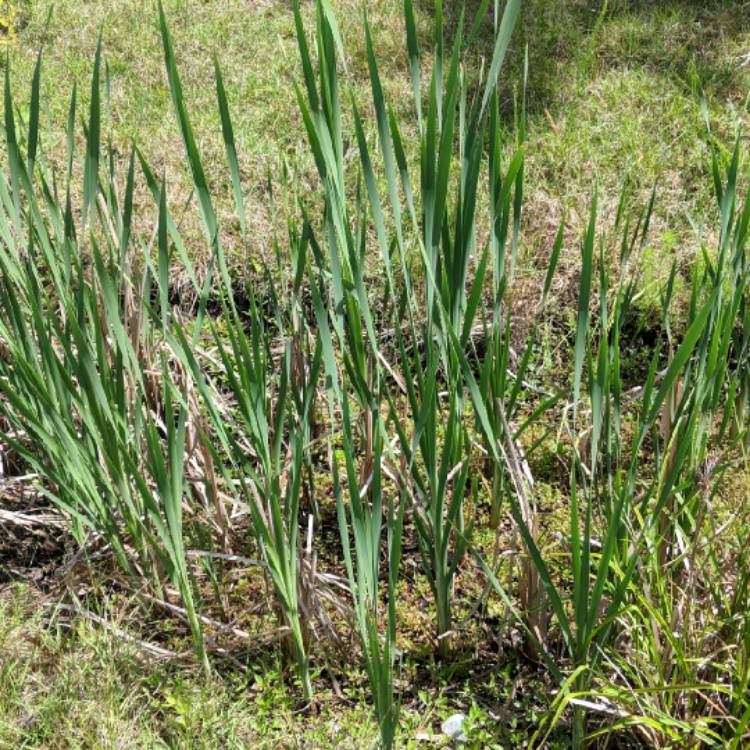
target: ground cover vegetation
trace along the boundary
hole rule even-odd
[[[686,89],[674,107],[695,107],[698,121],[673,150],[695,169],[695,188],[677,200],[646,145],[627,177],[588,170],[585,156],[541,181],[548,188],[570,171],[587,198],[561,190],[571,217],[525,238],[526,217],[545,203],[534,192],[545,137],[531,134],[541,109],[558,147],[573,135],[580,109],[561,127],[541,102],[553,76],[517,0],[470,5],[398,3],[400,75],[386,76],[371,16],[359,14],[343,35],[338,7],[322,0],[284,10],[285,33],[294,37],[297,72],[289,88],[299,155],[263,178],[264,191],[248,195],[239,132],[249,137],[218,55],[213,61],[215,141],[199,143],[168,7],[155,10],[171,124],[159,121],[151,135],[174,128],[180,149],[159,160],[138,139],[126,150],[110,134],[117,89],[102,37],[94,48],[87,94],[73,86],[59,140],[41,90],[49,40],[39,51],[23,105],[15,92],[13,60],[4,69],[5,166],[0,175],[0,413],[3,448],[3,522],[17,534],[13,578],[45,561],[45,582],[4,590],[1,739],[10,746],[339,746],[343,735],[363,746],[417,746],[457,707],[465,710],[467,741],[477,747],[744,747],[750,734],[747,523],[748,299],[750,204],[746,197],[740,115],[717,117],[703,86],[732,86],[690,61],[677,72]],[[609,17],[630,13],[635,35],[641,6],[603,4],[587,32],[580,73],[604,86],[597,38]],[[671,252],[689,235],[698,250],[688,262]],[[100,721],[82,708],[96,699],[110,710]],[[47,671],[52,681],[43,701],[32,687]],[[84,683],[107,673],[98,698]],[[680,6],[671,4],[656,23],[678,18]],[[347,52],[353,26],[360,32],[355,56]],[[543,31],[548,4],[533,2]],[[77,701],[62,697],[78,676]],[[44,601],[36,616],[25,599]],[[22,708],[29,690],[39,707]],[[716,14],[741,12],[718,4]]]

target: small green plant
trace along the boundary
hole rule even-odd
[[[348,498],[346,504],[339,476],[338,462],[334,462],[334,484],[338,510],[339,528],[350,587],[353,595],[358,629],[383,747],[390,748],[394,746],[399,714],[398,700],[394,693],[394,667],[397,657],[396,634],[397,625],[396,604],[396,591],[401,555],[405,499],[401,498],[397,508],[391,491],[385,508],[383,499],[384,491],[381,465],[383,458],[384,427],[380,420],[379,401],[375,402],[372,464],[367,466],[371,472],[361,483],[354,459],[355,454],[348,397],[345,386],[342,390],[343,426],[343,441]],[[384,556],[386,565],[387,614],[384,618],[380,613],[379,583],[381,560]],[[384,516],[387,530],[386,554],[380,552]],[[354,543],[354,554],[349,540],[350,528]]]

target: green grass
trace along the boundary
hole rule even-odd
[[[127,620],[128,601],[117,604],[122,616],[107,611],[108,629],[62,612],[55,615],[48,599],[24,584],[5,588],[0,598],[0,749],[43,748],[47,750],[265,750],[306,747],[318,750],[336,750],[344,744],[354,748],[374,747],[378,732],[365,701],[365,676],[352,667],[342,697],[336,695],[329,681],[320,683],[320,706],[316,715],[302,712],[291,691],[277,654],[255,655],[244,671],[235,673],[230,664],[207,682],[174,660],[160,661],[131,639],[147,639],[162,646],[190,648],[162,626],[139,633]],[[499,714],[481,701],[471,680],[459,680],[446,673],[415,691],[401,713],[400,746],[407,750],[423,749],[426,740],[440,748],[440,723],[458,710],[469,716],[467,750],[481,750],[488,747],[515,747],[527,734],[527,724],[540,716],[545,707],[539,695],[516,690],[510,667],[484,681],[485,696],[513,708]],[[564,740],[550,748],[565,748]]]
[[[139,748],[188,748],[196,750],[296,747],[292,737],[318,748],[336,748],[337,738],[344,736],[356,746],[374,735],[376,728],[369,721],[366,707],[338,705],[316,717],[300,716],[274,656],[254,660],[251,670],[236,674],[226,672],[206,682],[174,662],[165,664],[111,628],[128,627],[111,618],[109,630],[79,618],[69,627],[70,616],[63,612],[54,618],[52,628],[44,624],[53,611],[36,607],[33,590],[20,587],[5,591],[0,602],[0,748],[96,749]],[[129,637],[144,637],[130,630]]]
[[[720,3],[611,1],[595,33],[600,4],[582,0],[563,3],[527,0],[514,46],[530,45],[529,111],[524,265],[533,267],[535,256],[547,254],[560,219],[568,215],[570,237],[562,257],[574,257],[572,239],[583,230],[593,175],[597,174],[605,201],[617,196],[624,174],[633,176],[642,203],[657,179],[663,196],[656,208],[651,238],[658,249],[661,233],[678,232],[679,247],[664,251],[686,263],[696,257],[697,241],[685,217],[686,212],[707,232],[712,202],[706,179],[705,134],[694,77],[705,87],[714,126],[720,135],[730,135],[736,120],[746,118],[745,100],[750,89],[750,66],[742,64],[750,39],[750,12],[743,3]],[[227,223],[229,263],[238,274],[257,271],[256,255],[268,255],[271,217],[266,192],[266,172],[270,169],[278,177],[283,157],[302,168],[302,187],[312,178],[312,165],[290,82],[298,78],[298,58],[290,8],[280,0],[209,2],[170,0],[166,3],[188,106],[221,218]],[[28,91],[35,53],[42,42],[48,11],[55,6],[45,43],[46,60],[42,78],[42,97],[57,126],[65,123],[68,91],[74,79],[79,83],[82,106],[86,107],[87,81],[100,29],[111,78],[111,118],[104,126],[123,159],[135,139],[158,174],[164,171],[171,184],[174,207],[181,207],[191,192],[163,68],[161,46],[152,0],[137,0],[52,3],[43,0],[19,3],[22,27],[9,49],[15,94]],[[403,24],[398,3],[372,0],[368,5],[384,90],[399,111],[410,98],[408,66],[402,44]],[[248,254],[243,251],[235,218],[212,82],[214,53],[221,63],[233,121],[251,233]],[[359,3],[352,0],[335,2],[356,99],[367,104],[369,89]],[[431,2],[415,3],[420,37],[429,33]],[[65,155],[61,128],[52,126],[45,141],[52,155]],[[183,218],[183,230],[191,240],[202,236],[192,211]],[[507,102],[518,79],[518,65],[504,77]],[[446,3],[447,24],[454,22],[457,3]],[[311,21],[312,4],[302,6],[307,24]]]
[[[297,77],[298,55],[290,5],[274,0],[251,3],[240,0],[201,2],[170,0],[164,5],[169,15],[186,98],[220,216],[238,230],[228,176],[224,169],[224,150],[214,90],[213,54],[220,61],[233,120],[251,235],[248,253],[242,249],[238,231],[229,231],[228,257],[235,270],[254,272],[259,268],[252,256],[269,254],[270,221],[266,181],[268,169],[278,178],[284,158],[304,169],[312,166],[305,147],[304,132],[290,83]],[[33,69],[33,56],[44,40],[46,54],[41,93],[52,117],[47,147],[52,156],[65,156],[60,127],[67,118],[67,101],[73,80],[79,82],[81,106],[87,107],[87,82],[100,29],[110,74],[110,118],[102,125],[123,159],[132,140],[136,142],[157,174],[164,173],[172,186],[172,202],[181,208],[189,197],[191,184],[184,167],[179,133],[164,72],[162,48],[153,0],[127,0],[115,6],[108,1],[57,3],[43,1],[23,5],[23,27],[10,53],[15,91],[27,91]],[[379,48],[387,62],[387,88],[392,95],[408,90],[408,77],[397,51],[401,36],[401,15],[396,5],[383,1],[372,14]],[[351,40],[352,68],[364,92],[366,81],[357,2],[339,5],[343,33]],[[183,230],[190,241],[202,236],[189,212]],[[50,9],[54,14],[45,37],[46,22]],[[309,22],[313,8],[305,6],[305,16]]]
[[[80,81],[79,125],[62,138],[67,91],[57,97],[54,72],[77,70],[59,54],[64,32],[51,30],[42,75],[42,154],[23,142],[39,118],[38,96],[15,115],[9,89],[5,96],[7,167],[0,181],[0,432],[18,466],[37,472],[33,489],[57,506],[78,546],[96,558],[65,595],[123,624],[29,610],[32,589],[6,589],[0,614],[3,733],[30,746],[101,746],[129,734],[134,746],[278,746],[286,736],[324,748],[339,743],[409,747],[457,707],[466,712],[473,747],[572,737],[575,748],[628,736],[665,749],[698,737],[705,745],[740,747],[750,726],[747,601],[750,577],[736,476],[746,478],[750,335],[747,167],[735,126],[743,121],[741,46],[741,6],[614,2],[597,9],[529,0],[506,67],[500,68],[520,3],[509,1],[499,32],[487,22],[464,60],[454,2],[435,7],[424,2],[397,7],[373,5],[368,25],[353,6],[320,1],[292,18],[286,7],[168,3],[159,28],[128,48],[141,3],[123,6],[116,17],[95,3],[77,53],[83,70],[91,23],[104,33],[103,105],[98,104],[98,51],[92,88]],[[169,281],[192,275],[182,245],[196,264],[216,272],[190,319],[174,308]],[[10,81],[27,85],[38,6],[24,6]],[[150,199],[140,172],[121,186],[132,138],[156,174]],[[162,665],[141,664],[129,631],[178,653]],[[52,182],[47,162],[60,166],[75,136],[85,173]],[[236,292],[236,278],[264,273],[270,290]],[[265,180],[269,168],[281,211],[276,232]],[[249,83],[260,56],[269,61],[263,82]],[[144,598],[176,616],[148,618]],[[532,78],[520,95],[525,41]],[[644,26],[660,37],[642,56]],[[224,72],[214,86],[211,51]],[[707,93],[708,127],[701,114],[702,90]],[[236,213],[247,205],[248,231]]]

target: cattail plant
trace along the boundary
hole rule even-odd
[[[453,579],[469,542],[471,525],[464,522],[464,498],[469,491],[470,445],[464,422],[464,401],[461,372],[445,326],[459,331],[462,343],[467,344],[481,297],[488,251],[483,252],[475,278],[467,294],[469,264],[475,253],[479,177],[496,83],[520,4],[509,2],[501,22],[484,91],[469,104],[468,86],[461,65],[463,43],[460,25],[444,79],[442,5],[436,3],[433,68],[426,113],[422,106],[420,61],[413,7],[408,0],[404,4],[408,53],[414,88],[416,122],[420,134],[421,202],[417,209],[397,118],[385,101],[367,17],[364,22],[368,64],[379,143],[387,184],[388,205],[384,210],[363,123],[355,105],[353,113],[356,140],[369,209],[385,274],[387,305],[395,325],[399,359],[397,369],[387,366],[397,381],[403,383],[409,423],[396,425],[405,468],[404,485],[408,486],[423,565],[435,599],[438,649],[444,656],[449,652]],[[383,362],[363,281],[365,237],[358,207],[356,225],[349,213],[337,65],[340,37],[329,7],[318,2],[316,46],[318,54],[317,81],[299,9],[295,13],[307,98],[298,89],[298,98],[325,196],[325,235],[328,251],[326,268],[332,280],[331,318],[334,335],[343,351],[351,382],[367,404],[368,378]],[[424,280],[424,299],[420,310],[415,294],[413,255]],[[399,186],[403,191],[412,225],[404,227]],[[451,205],[452,176],[457,169],[456,194]],[[395,267],[400,271],[403,293],[396,288]],[[504,196],[497,195],[500,211],[505,205]]]
[[[747,313],[748,285],[747,240],[750,203],[746,195],[743,206],[738,206],[737,185],[740,150],[738,141],[722,177],[716,153],[712,152],[712,167],[721,228],[715,260],[706,257],[706,269],[694,273],[688,322],[697,315],[701,300],[709,298],[713,304],[693,358],[686,366],[670,403],[663,408],[662,433],[659,460],[662,477],[674,471],[675,456],[682,445],[687,445],[685,459],[663,509],[658,528],[651,533],[648,546],[657,552],[643,568],[653,644],[653,659],[664,682],[683,684],[707,682],[707,670],[698,670],[690,653],[700,653],[702,582],[698,575],[699,560],[716,558],[715,512],[722,475],[729,470],[731,451],[736,450],[736,437],[742,437],[741,414],[735,414],[736,394],[742,390],[748,352]],[[692,695],[657,694],[659,707],[671,716],[689,719],[701,714],[706,705],[699,692]],[[736,614],[737,599],[710,586],[712,606],[722,613],[722,621],[735,621],[742,632],[744,617]],[[744,686],[746,678],[740,670],[737,688]],[[672,426],[671,432],[663,430],[666,423]],[[677,640],[676,633],[686,634]]]
[[[168,580],[175,584],[182,598],[199,658],[207,671],[208,663],[186,563],[181,507],[187,501],[184,477],[185,412],[178,404],[167,361],[161,364],[149,316],[141,314],[152,289],[159,286],[148,260],[139,276],[134,267],[131,235],[134,157],[130,159],[122,201],[112,158],[104,181],[100,173],[100,48],[96,49],[86,147],[82,216],[77,229],[70,197],[74,154],[75,91],[71,102],[68,138],[68,166],[64,200],[58,196],[56,183],[38,154],[40,62],[34,77],[25,159],[19,145],[7,68],[5,83],[5,127],[10,181],[0,176],[2,244],[0,251],[0,338],[4,344],[0,365],[0,410],[11,431],[4,437],[39,475],[43,491],[69,519],[71,530],[81,546],[98,541],[108,544],[125,574],[146,576],[160,593]],[[158,226],[165,225],[164,205],[158,211]],[[152,368],[162,373],[155,381]]]
[[[658,352],[654,355],[642,393],[641,410],[634,427],[629,457],[622,443],[619,420],[621,386],[619,345],[621,329],[632,294],[632,285],[625,283],[618,287],[611,310],[603,255],[600,251],[600,311],[594,326],[590,314],[596,254],[596,201],[592,202],[591,219],[582,246],[582,260],[573,381],[573,425],[583,418],[579,403],[587,375],[590,406],[590,438],[584,443],[588,456],[576,450],[571,471],[570,548],[571,608],[565,605],[567,597],[558,587],[518,499],[511,496],[511,510],[530,557],[535,566],[576,671],[575,690],[583,690],[613,632],[613,621],[627,603],[628,591],[646,542],[647,532],[657,527],[661,512],[674,489],[687,456],[688,441],[679,444],[667,475],[658,472],[645,489],[635,490],[644,469],[640,452],[677,383],[684,380],[717,299],[714,291],[696,310],[690,325],[665,372],[657,383]],[[465,358],[463,364],[478,420],[497,461],[505,462],[502,447],[510,437],[506,432],[496,433],[490,421],[484,397]],[[580,747],[585,735],[583,708],[574,710],[574,742]],[[601,542],[594,537],[596,518],[604,518]],[[648,225],[647,218],[634,232],[645,231]]]
[[[520,10],[520,0],[494,4],[494,43],[488,65],[473,76],[465,61],[491,3],[484,0],[466,35],[462,11],[448,44],[441,0],[436,1],[429,53],[421,51],[413,0],[404,0],[405,48],[413,95],[410,122],[400,121],[384,93],[371,26],[363,16],[364,47],[372,101],[367,110],[348,98],[343,41],[329,0],[316,0],[315,31],[308,35],[297,0],[292,10],[303,72],[297,98],[321,193],[300,195],[291,185],[286,237],[272,237],[282,292],[267,265],[240,296],[227,267],[219,221],[188,113],[164,10],[159,17],[169,87],[206,236],[209,268],[200,282],[167,201],[167,187],[135,147],[122,174],[112,147],[102,148],[101,48],[97,48],[85,140],[81,206],[74,205],[76,90],[70,104],[65,177],[50,173],[39,141],[41,55],[34,73],[27,131],[21,133],[5,67],[4,116],[7,168],[0,171],[0,438],[38,477],[39,489],[60,508],[78,545],[109,550],[127,578],[142,577],[161,599],[179,596],[200,663],[210,666],[187,550],[196,539],[231,550],[247,517],[288,656],[308,702],[313,699],[312,663],[318,623],[331,621],[320,599],[314,531],[327,521],[317,448],[327,446],[343,570],[383,747],[394,747],[399,728],[397,595],[404,535],[411,532],[434,605],[435,653],[448,660],[455,642],[456,590],[467,556],[476,560],[526,634],[527,656],[546,666],[560,691],[533,741],[543,744],[567,707],[572,707],[572,745],[629,728],[652,746],[746,746],[749,728],[750,638],[748,556],[735,519],[722,505],[722,482],[747,455],[750,342],[748,239],[750,200],[737,197],[742,165],[739,140],[725,163],[712,147],[710,169],[718,205],[718,247],[701,249],[679,317],[674,315],[681,274],[675,262],[662,295],[663,334],[637,387],[626,389],[629,326],[639,313],[641,251],[645,248],[659,188],[638,215],[623,190],[611,230],[603,230],[596,190],[581,245],[572,357],[561,393],[529,385],[542,368],[536,331],[515,352],[514,273],[522,258],[522,206],[525,187],[525,80],[513,137],[503,137],[498,80]],[[531,455],[556,429],[567,471],[567,524],[554,549]],[[217,60],[216,91],[231,188],[245,249],[249,233],[228,97]],[[508,511],[514,527],[507,587],[475,543],[480,503],[486,503],[499,548]],[[133,219],[137,163],[153,201],[154,239],[142,241]],[[169,280],[176,257],[197,293],[194,318],[173,309]],[[563,247],[563,227],[553,241],[534,323],[543,318]],[[726,539],[739,550],[731,586],[722,579]],[[595,725],[586,712],[595,708],[607,719]],[[216,598],[231,606],[216,577]]]
[[[367,477],[357,470],[348,393],[345,382],[342,388],[343,452],[348,501],[344,497],[338,459],[333,460],[334,485],[337,503],[339,526],[347,572],[353,597],[358,630],[383,748],[393,748],[398,725],[399,707],[394,691],[394,668],[397,656],[396,635],[396,590],[401,554],[405,502],[403,497],[395,503],[395,488],[383,486],[382,460],[385,430],[376,397],[373,415],[372,460]],[[383,558],[386,564],[386,616],[380,614],[380,569]],[[384,516],[387,533],[385,556],[381,550]],[[352,551],[350,529],[354,544]]]
[[[265,325],[252,290],[248,290],[249,308],[246,322],[238,310],[220,242],[218,221],[206,185],[205,175],[185,107],[171,39],[164,13],[160,6],[161,30],[169,82],[209,241],[218,268],[222,293],[221,306],[225,325],[220,329],[215,320],[209,317],[207,325],[217,352],[226,386],[231,394],[234,424],[230,425],[223,400],[215,384],[211,383],[194,351],[196,328],[193,334],[177,324],[171,342],[175,353],[188,368],[201,395],[209,424],[217,440],[216,460],[221,463],[226,485],[233,489],[236,500],[250,508],[254,532],[275,592],[281,624],[287,631],[288,653],[296,664],[305,699],[312,699],[308,650],[310,637],[309,624],[301,610],[301,585],[298,527],[301,492],[304,471],[305,433],[295,428],[290,416],[294,375],[292,342],[283,339],[278,379],[271,376],[275,366]],[[219,103],[229,163],[234,175],[237,167],[229,112],[219,73],[217,79]],[[293,395],[304,421],[308,421],[312,403],[309,391],[306,398],[298,392]],[[241,191],[235,190],[238,211],[242,212]],[[299,262],[304,268],[305,250],[300,248]],[[314,384],[317,378],[316,368],[309,376]],[[201,303],[205,314],[205,297]]]
[[[281,358],[278,383],[271,382],[270,375],[272,361],[261,318],[256,307],[251,310],[251,332],[249,337],[233,303],[223,305],[225,317],[231,323],[221,332],[214,321],[210,321],[211,335],[220,359],[223,373],[234,407],[229,413],[216,386],[209,381],[192,349],[191,340],[183,329],[178,329],[173,343],[176,353],[191,371],[205,406],[209,423],[220,447],[216,452],[216,461],[221,461],[227,486],[232,487],[236,501],[250,507],[256,540],[260,546],[279,606],[280,619],[288,632],[289,653],[296,663],[306,699],[312,697],[308,653],[309,631],[300,609],[301,589],[298,526],[301,492],[304,470],[304,433],[296,429],[290,414],[291,345],[286,342]]]

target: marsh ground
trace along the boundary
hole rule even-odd
[[[705,92],[710,122],[719,142],[730,142],[735,128],[746,124],[750,76],[750,4],[742,2],[637,1],[527,0],[514,47],[529,50],[527,168],[522,250],[517,273],[536,279],[560,222],[567,224],[562,264],[575,265],[594,181],[598,182],[605,214],[613,212],[623,180],[630,180],[635,202],[646,203],[654,182],[660,186],[646,257],[644,287],[639,301],[645,320],[659,304],[658,287],[667,277],[673,259],[686,268],[698,259],[702,241],[711,248],[717,212],[711,190],[701,96]],[[138,609],[130,593],[105,592],[88,583],[80,609],[95,609],[105,625],[55,609],[61,584],[44,578],[66,551],[64,542],[14,537],[3,550],[0,608],[0,747],[70,748],[119,747],[365,747],[378,735],[366,705],[365,677],[354,668],[341,683],[322,671],[318,676],[320,707],[316,716],[302,711],[285,686],[279,656],[264,643],[252,654],[250,674],[233,670],[231,659],[207,685],[177,658],[162,658],[138,641],[148,630],[132,625]],[[316,186],[291,83],[299,77],[298,55],[289,5],[278,0],[166,1],[189,106],[220,212],[226,221],[232,272],[238,280],[251,278],[269,252],[274,217],[269,208],[268,184],[280,185],[286,163],[307,191]],[[64,128],[73,81],[77,81],[80,111],[85,111],[91,63],[100,30],[107,64],[107,135],[118,158],[125,158],[133,141],[171,185],[171,202],[198,264],[205,260],[197,214],[191,208],[190,182],[165,77],[155,10],[151,0],[39,2],[20,2],[7,48],[18,102],[25,102],[37,50],[44,43],[43,102],[47,112],[46,155],[53,163],[65,158]],[[550,691],[542,676],[509,660],[487,675],[480,669],[489,652],[467,653],[465,663],[447,671],[431,666],[415,646],[403,675],[416,675],[405,698],[403,737],[406,746],[416,746],[438,730],[440,721],[459,709],[469,715],[469,733],[474,747],[519,747],[549,703]],[[386,90],[397,106],[410,100],[399,2],[372,0],[368,6]],[[249,244],[242,244],[235,218],[214,92],[213,55],[221,62],[233,117],[250,229]],[[366,104],[369,91],[359,2],[335,2],[348,52],[348,75],[357,98]],[[429,630],[418,614],[428,595],[417,578],[404,594],[404,609],[416,613],[406,630]],[[504,108],[509,133],[521,69],[519,53],[504,74]],[[184,635],[154,615],[155,642],[168,651],[185,652]],[[428,36],[432,6],[425,0],[418,3],[420,30]],[[148,234],[155,215],[144,199],[138,221]],[[446,2],[449,29],[460,3]],[[31,550],[19,565],[12,550]]]

